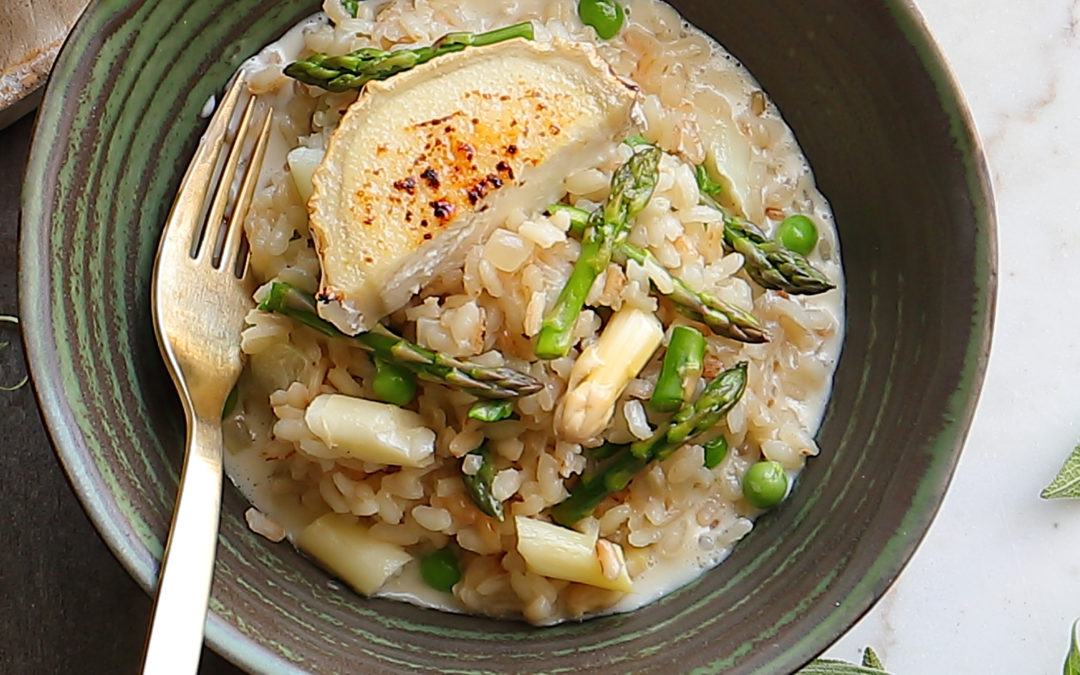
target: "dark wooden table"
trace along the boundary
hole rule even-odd
[[[0,674],[91,673],[138,673],[151,599],[131,579],[100,538],[72,490],[43,425],[32,383],[12,392],[0,392],[0,624]],[[0,132],[0,314],[17,315],[19,196],[33,128],[32,114]],[[16,384],[27,372],[18,327],[0,322],[0,342],[11,343],[0,352],[0,385]],[[199,671],[203,673],[235,673],[239,671],[207,648]]]

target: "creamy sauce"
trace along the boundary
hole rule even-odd
[[[697,524],[692,514],[685,516],[686,533],[679,557],[664,561],[653,561],[634,579],[635,591],[626,595],[605,613],[630,611],[647,604],[694,580],[705,570],[717,565],[730,553],[734,544],[752,528],[752,520],[740,517],[715,530]],[[268,437],[273,419],[262,419],[257,415],[243,414],[232,422],[234,433],[243,439],[243,449],[227,453],[226,462],[228,476],[252,505],[282,525],[293,542],[299,531],[320,514],[302,506],[295,497],[283,498],[273,489],[275,462],[264,460],[257,447]],[[826,202],[816,190],[809,189],[804,196],[809,208],[803,210],[823,226],[822,253],[826,260],[815,262],[838,287],[837,291],[802,299],[808,310],[825,312],[834,317],[840,329],[822,341],[817,351],[821,361],[832,371],[839,357],[842,340],[844,289],[832,217]],[[376,595],[452,612],[467,612],[454,596],[430,589],[420,578],[418,561],[414,560],[388,581]],[[254,71],[267,64],[278,64],[296,60],[303,48],[305,31],[330,21],[325,14],[320,13],[300,23],[243,66],[243,70]],[[809,392],[792,406],[805,429],[816,432],[828,402],[829,386]],[[740,79],[733,80],[730,67],[715,80],[702,86],[729,90],[733,88],[749,93],[757,89],[756,82],[742,70]],[[272,139],[265,166],[282,167],[289,148],[281,137]],[[283,108],[288,96],[279,91],[265,96],[265,100],[276,107]],[[521,0],[517,5],[534,8],[538,14],[543,15],[544,0]],[[489,5],[492,18],[500,16],[502,3],[480,3],[475,6]],[[791,147],[792,159],[804,163],[797,147]],[[789,471],[789,484],[793,488],[798,471]],[[713,58],[722,60],[730,58],[718,52]],[[206,105],[211,110],[214,103],[212,99]]]

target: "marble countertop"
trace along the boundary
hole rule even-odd
[[[981,401],[954,479],[934,524],[907,567],[882,600],[824,656],[857,662],[864,647],[873,646],[893,675],[1061,673],[1071,623],[1080,616],[1080,501],[1043,501],[1038,496],[1080,438],[1080,256],[1080,190],[1073,186],[1080,173],[1080,152],[1072,152],[1071,141],[1080,142],[1080,0],[916,0],[965,96],[984,146],[996,193],[1000,271],[995,334]],[[0,625],[13,649],[0,649],[0,672],[79,672],[90,663],[109,664],[112,672],[135,672],[150,603],[100,542],[65,482],[38,421],[32,392],[27,388],[1,399],[0,486],[6,509],[0,517]],[[0,314],[15,311],[15,207],[20,165],[24,162],[29,118],[0,135]],[[202,672],[231,673],[236,671],[215,655],[205,653]],[[73,552],[64,556],[44,556],[38,538],[47,536],[53,549]],[[0,371],[4,384],[20,369],[5,356]],[[27,480],[26,465],[39,467]]]
[[[916,0],[916,4],[944,54],[969,105],[987,157],[995,193],[998,220],[999,286],[993,343],[982,396],[954,478],[933,526],[903,573],[884,598],[825,655],[855,661],[865,646],[874,647],[889,671],[898,675],[937,674],[1061,674],[1072,622],[1080,616],[1080,500],[1044,501],[1038,496],[1080,438],[1080,228],[1079,152],[1071,143],[1080,143],[1080,3],[1073,0],[1008,1],[996,0]]]

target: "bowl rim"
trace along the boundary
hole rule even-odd
[[[954,141],[968,149],[962,157],[973,205],[977,241],[982,240],[986,256],[976,268],[976,299],[981,306],[983,320],[973,327],[958,389],[964,393],[951,399],[952,426],[938,435],[939,440],[954,445],[947,469],[934,484],[926,486],[931,506],[915,514],[912,530],[895,537],[896,551],[874,578],[865,605],[832,612],[815,633],[822,644],[808,645],[814,638],[808,635],[800,643],[805,654],[817,654],[855,625],[876,603],[902,572],[925,536],[940,507],[966,439],[981,392],[990,351],[996,308],[998,261],[994,197],[982,143],[954,75],[912,0],[884,0],[937,90],[937,103],[950,118]],[[48,240],[36,225],[43,222],[48,209],[42,195],[49,182],[49,161],[55,149],[39,139],[49,134],[50,112],[64,107],[59,75],[48,83],[35,125],[22,194],[19,252],[19,305],[23,338],[34,389],[52,444],[73,490],[113,555],[148,594],[153,595],[158,565],[157,557],[142,545],[117,503],[97,490],[90,449],[77,423],[78,415],[62,394],[60,383],[64,376],[57,368],[55,334],[47,304],[36,300],[44,294],[50,281],[47,265],[36,264],[49,254]],[[232,627],[210,608],[207,617],[206,641],[220,654],[241,667],[261,671],[306,673]],[[53,72],[71,75],[78,56],[68,45],[88,37],[89,26],[107,2],[96,0],[87,8],[66,40]],[[130,6],[147,0],[115,0]]]

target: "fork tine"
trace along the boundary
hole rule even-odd
[[[245,108],[223,168],[210,208],[207,214],[205,227],[194,256],[198,260],[209,254],[215,267],[218,261],[214,255],[218,245],[226,208],[248,132],[250,128],[255,105],[255,97],[250,97]]]
[[[184,246],[189,255],[196,244],[202,221],[200,216],[207,202],[207,195],[213,183],[213,175],[219,160],[224,139],[228,131],[240,94],[245,87],[245,79],[237,76],[225,94],[217,111],[200,140],[198,147],[178,189],[178,197],[174,203],[169,215],[162,240],[163,245]],[[169,232],[174,229],[179,231]]]
[[[237,259],[242,240],[244,219],[256,189],[269,138],[273,112],[273,108],[269,107],[256,140],[252,155],[249,160],[233,210],[225,229],[226,234],[220,258],[220,266],[226,269],[230,266],[237,278],[242,278],[246,272],[246,260],[242,261]]]

